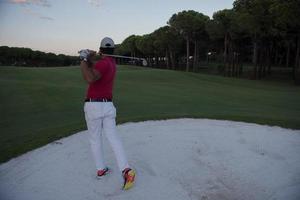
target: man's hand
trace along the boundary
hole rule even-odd
[[[82,50],[81,50],[77,53],[79,53],[80,60],[83,60],[87,62],[88,61],[90,61],[90,57],[91,58],[96,55],[96,51],[93,51],[88,49],[84,49]]]

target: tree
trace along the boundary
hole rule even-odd
[[[169,54],[170,60],[172,62],[170,62],[172,69],[175,69],[178,62],[178,58],[180,55],[181,51],[184,47],[184,40],[177,31],[173,28],[169,26],[168,25],[165,31],[166,31],[166,36],[168,43]]]
[[[194,72],[196,70],[196,66],[198,62],[198,51],[200,43],[200,42],[205,43],[208,39],[209,38],[206,30],[206,25],[208,22],[210,18],[208,16],[204,15],[201,13],[195,12],[194,15],[193,20],[189,23],[191,23],[193,28],[192,31],[192,39],[194,43],[194,53],[193,60],[194,60],[193,64],[193,68]],[[205,48],[203,45],[202,48]]]
[[[201,13],[191,10],[187,11],[183,11],[173,15],[170,19],[169,18],[168,24],[176,30],[185,38],[186,42],[186,71],[189,71],[189,67],[190,47],[190,41],[194,41],[194,69],[197,62],[197,42],[202,39],[206,38],[206,34],[205,25],[206,23],[209,19],[209,17],[204,15]]]
[[[278,35],[284,38],[286,45],[287,43],[287,48],[286,65],[288,66],[290,61],[289,61],[291,49],[292,44],[296,44],[295,56],[293,70],[293,77],[300,85],[300,80],[298,82],[296,78],[300,79],[299,70],[300,66],[300,20],[299,22],[300,16],[300,0],[277,0],[279,1],[274,1],[271,7],[270,11],[274,17],[276,30]]]
[[[160,28],[149,34],[144,35],[139,37],[139,39],[135,43],[138,50],[143,56],[147,58],[148,62],[148,63],[151,67],[153,64],[157,66],[158,57],[163,58],[165,58],[165,63],[167,68],[170,68],[175,69],[177,55],[181,49],[183,40],[177,32],[176,30],[169,26],[165,26]],[[154,64],[153,62],[153,58],[156,57],[155,62]]]
[[[226,9],[215,12],[213,15],[213,19],[208,22],[206,28],[212,40],[213,39],[222,39],[223,41],[223,60],[225,64],[227,62],[230,46],[231,40],[232,40],[234,17],[234,13],[232,9]]]
[[[250,34],[252,39],[253,45],[252,61],[254,65],[254,78],[260,78],[265,70],[265,64],[262,63],[265,61],[270,65],[270,38],[274,37],[273,17],[270,11],[271,6],[274,0],[236,0],[233,5],[234,5],[233,9],[237,14],[237,21],[242,29]],[[259,63],[259,68],[257,67]],[[260,63],[257,62],[260,61]]]
[[[192,36],[192,32],[193,25],[190,23],[189,22],[193,20],[193,16],[195,15],[195,11],[190,11],[183,11],[173,15],[170,19],[169,18],[168,24],[180,33],[185,38],[186,42],[186,71],[189,71],[189,65],[190,47],[190,40]]]
[[[152,34],[147,34],[140,37],[140,39],[136,41],[136,46],[139,51],[146,57],[149,65],[151,66],[152,64],[152,58],[154,55],[154,49],[153,38],[153,34],[151,33]]]
[[[34,51],[29,48],[23,48],[13,47],[1,46],[0,49],[0,65],[26,66],[37,66],[35,67],[44,66],[66,66],[78,64],[78,57],[76,56],[67,56],[62,54],[58,55],[57,55],[53,53],[46,53],[39,51]]]
[[[156,54],[165,58],[166,64],[167,69],[168,67],[169,69],[172,64],[172,68],[175,69],[175,55],[178,51],[178,47],[179,49],[181,47],[180,42],[182,41],[177,33],[174,29],[169,26],[165,26],[158,29],[152,33],[153,37],[153,44]]]
[[[121,46],[120,46],[118,51],[122,53],[121,54],[125,55],[129,55],[133,57],[135,57],[139,52],[137,48],[136,42],[137,43],[140,38],[141,40],[141,36],[132,35],[128,37],[122,42]]]

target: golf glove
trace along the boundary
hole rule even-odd
[[[91,51],[88,49],[85,49],[81,50],[77,53],[79,53],[80,60],[88,61],[89,55],[90,57]]]

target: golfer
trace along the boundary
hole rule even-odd
[[[115,154],[118,166],[124,178],[124,182],[123,189],[130,189],[133,185],[135,175],[135,171],[131,169],[128,163],[122,143],[119,136],[116,132],[116,109],[112,101],[113,99],[113,87],[116,70],[116,64],[114,58],[108,56],[113,54],[115,46],[113,40],[110,38],[106,37],[101,41],[99,54],[102,55],[100,61],[95,61],[96,52],[87,49],[79,51],[81,60],[80,66],[83,77],[88,83],[88,87],[84,107],[85,116],[91,149],[96,164],[97,172],[97,176],[101,177],[105,175],[109,172],[109,168],[106,165],[104,160],[103,145],[103,133],[106,136]]]

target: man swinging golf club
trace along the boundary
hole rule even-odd
[[[113,40],[110,38],[106,37],[101,41],[99,54],[106,54],[98,61],[93,61],[97,52],[86,49],[79,51],[81,62],[80,66],[83,77],[89,84],[86,96],[84,107],[85,117],[88,130],[89,139],[92,152],[96,164],[97,172],[97,176],[101,177],[107,174],[109,170],[104,161],[103,144],[103,133],[105,134],[115,154],[119,169],[122,173],[124,180],[123,189],[127,190],[133,186],[135,175],[135,171],[129,167],[122,143],[116,131],[116,124],[115,120],[116,116],[116,110],[112,101],[113,97],[112,93],[116,70],[116,64],[114,58],[108,56],[113,54],[115,46]]]

